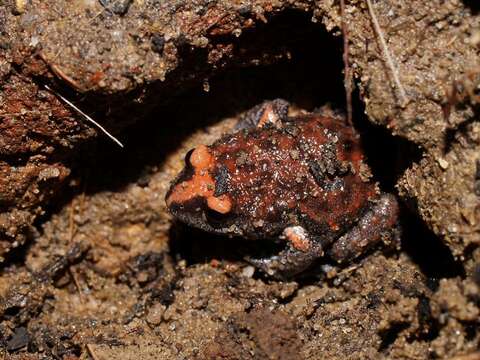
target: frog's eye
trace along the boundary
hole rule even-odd
[[[209,221],[215,223],[220,223],[224,221],[228,216],[228,214],[223,214],[216,211],[207,207],[205,213],[206,216]]]
[[[190,166],[192,166],[191,161],[191,156],[195,149],[190,149],[192,150],[189,150],[185,156],[185,165]]]

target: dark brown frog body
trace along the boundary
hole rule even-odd
[[[210,232],[240,236],[250,239],[285,239],[288,245],[285,250],[272,258],[255,260],[255,264],[270,274],[279,275],[289,275],[301,271],[327,250],[338,261],[347,260],[359,255],[372,243],[378,242],[383,234],[389,234],[396,223],[397,203],[393,196],[380,194],[375,182],[370,179],[370,171],[364,162],[358,134],[341,119],[313,113],[290,117],[286,115],[286,103],[279,99],[262,105],[252,110],[242,121],[249,126],[234,133],[223,137],[210,146],[200,146],[186,155],[186,167],[174,182],[167,196],[167,205],[174,216],[183,222]]]

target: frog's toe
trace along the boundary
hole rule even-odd
[[[273,257],[265,258],[259,258],[245,257],[246,261],[251,264],[255,267],[259,269],[263,272],[270,276],[277,277],[276,275],[281,267],[279,263],[279,259],[278,256],[271,256]]]
[[[296,248],[290,242],[287,248],[270,257],[262,258],[246,258],[247,261],[268,275],[278,279],[283,279],[292,277],[306,270],[315,260],[323,255],[322,249],[318,246],[309,243],[309,249],[300,250]]]
[[[262,127],[268,124],[275,125],[288,118],[288,111],[290,104],[286,100],[280,99],[276,99],[271,101],[266,101],[261,104],[256,106],[243,115],[236,127],[235,130],[248,129],[258,127]]]
[[[292,248],[301,252],[308,252],[313,248],[313,243],[309,235],[305,229],[301,226],[295,225],[297,226],[290,226],[285,228],[280,238],[287,240]],[[320,257],[324,254],[319,254]]]

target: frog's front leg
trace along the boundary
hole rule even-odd
[[[281,238],[287,241],[287,247],[276,255],[266,258],[257,259],[247,258],[249,262],[269,275],[281,279],[291,277],[305,270],[317,259],[323,255],[323,249],[316,241],[312,241],[306,231],[300,226],[289,226],[283,232]]]
[[[340,263],[354,259],[366,251],[365,250],[382,240],[386,243],[399,243],[399,229],[397,225],[399,209],[397,200],[392,194],[383,194],[372,209],[368,210],[353,228],[352,228],[334,243],[328,252],[330,257]]]
[[[266,101],[254,107],[243,115],[239,120],[234,130],[249,129],[257,127],[262,127],[268,124],[274,125],[286,119],[288,115],[288,110],[290,105],[286,100],[280,99],[274,99],[276,100]]]

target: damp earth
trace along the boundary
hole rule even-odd
[[[474,0],[346,1],[342,12],[339,1],[322,0],[286,1],[85,0],[72,3],[56,0],[12,0],[0,4],[0,353],[11,359],[479,359],[480,331],[480,163],[479,86],[480,8]],[[286,280],[269,278],[244,259],[278,251],[275,244],[214,235],[174,222],[164,200],[171,182],[183,167],[185,154],[202,144],[210,144],[232,130],[244,113],[267,100],[286,99],[298,113],[327,107],[348,114],[344,82],[344,48],[348,49],[348,72],[352,74],[352,120],[374,180],[382,192],[394,194],[399,201],[400,247],[374,247],[348,264],[332,264],[321,259],[307,271]],[[124,145],[122,149],[88,119],[93,119]]]

